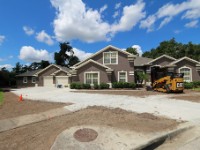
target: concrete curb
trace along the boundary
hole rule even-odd
[[[68,110],[65,108],[56,108],[58,109],[54,109],[37,114],[26,115],[14,118],[0,120],[0,133],[5,131],[20,127],[26,125],[33,123],[35,123],[46,120],[59,116],[71,113],[72,112]]]
[[[151,144],[164,140],[168,138],[171,138],[182,132],[192,128],[196,126],[190,123],[186,123],[182,125],[179,127],[179,128],[168,132],[164,134],[154,138],[148,141],[147,142],[140,145],[133,149],[136,150],[140,150],[151,145]]]

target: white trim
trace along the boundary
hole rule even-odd
[[[111,69],[111,68],[97,62],[91,59],[87,61],[75,68],[73,69],[78,69],[87,64],[91,62],[92,62],[107,69]]]
[[[61,68],[54,64],[52,64],[48,66],[35,74],[36,75],[37,75],[44,71],[48,69],[52,66],[57,67],[55,68],[61,69]]]
[[[182,67],[178,69],[178,70],[180,74],[180,70],[184,68],[186,68],[190,70],[190,82],[192,82],[193,81],[192,76],[192,68],[185,66]],[[186,80],[186,82],[187,82],[187,81]]]
[[[172,57],[165,54],[161,56],[154,59],[147,63],[148,64],[149,64],[158,60],[159,59],[163,58],[164,57],[168,58],[174,61],[176,60],[176,59]]]
[[[103,65],[118,65],[118,51],[109,51],[107,52],[103,52]],[[104,60],[104,55],[105,53],[109,53],[110,55],[110,63],[105,63]],[[112,53],[116,53],[116,63],[111,63],[111,55]]]
[[[67,77],[68,78],[70,76],[55,76],[55,78],[59,77],[57,78],[63,78]]]
[[[83,63],[88,60],[101,53],[104,52],[104,51],[109,49],[110,48],[114,49],[115,50],[123,53],[127,55],[130,55],[136,57],[136,55],[134,55],[125,51],[111,45],[109,45],[107,46],[102,49],[98,51],[94,54],[86,59],[78,63],[71,67],[75,67]]]
[[[67,74],[66,76],[71,75],[70,73],[64,70],[58,70],[56,71],[50,75],[55,75],[60,72],[62,71],[63,72]]]
[[[98,71],[89,71],[91,72],[88,71],[86,72],[84,72],[84,82],[86,85],[86,75],[87,73],[91,74],[96,73],[98,74],[98,84],[100,84],[100,72]],[[92,85],[93,85],[93,84],[92,83]]]
[[[120,82],[120,73],[126,73],[125,75],[126,79],[125,77],[125,82],[128,82],[128,76],[127,71],[118,71],[118,82]]]
[[[32,78],[32,83],[36,83],[36,77],[34,75]],[[35,77],[35,81],[33,80]]]
[[[28,82],[28,77],[23,77],[23,83],[29,83]],[[26,82],[25,81],[26,78]]]
[[[198,64],[200,64],[200,62],[199,62],[195,60],[185,56],[186,57],[183,57],[171,63],[171,64],[175,64],[185,59],[191,62]]]

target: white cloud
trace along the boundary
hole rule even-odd
[[[158,29],[162,29],[161,28],[172,20],[172,17],[166,17],[161,23]]]
[[[23,29],[27,35],[33,35],[35,31],[31,28],[27,26],[23,26]]]
[[[5,61],[5,59],[1,58],[0,57],[0,62],[3,61]]]
[[[86,7],[85,2],[84,4],[82,0],[66,0],[68,1],[60,0],[51,0],[51,3],[54,8],[55,6],[56,12],[56,17],[53,22],[54,26],[54,30],[55,36],[58,41],[62,42],[74,39],[79,39],[79,40],[87,42],[106,41],[110,40],[112,36],[116,33],[122,31],[127,31],[132,29],[145,15],[143,11],[145,4],[142,0],[137,0],[139,1],[135,4],[129,6],[125,6],[123,9],[123,14],[119,22],[114,24],[110,24],[102,19],[103,18],[100,11],[90,8]]]
[[[145,5],[145,3],[140,0],[141,1],[137,1],[137,3],[129,6],[125,6],[123,9],[123,15],[120,20],[119,23],[112,25],[112,30],[115,34],[115,32],[123,31],[127,31],[132,29],[134,25],[135,26],[142,18],[144,18],[146,13],[144,12],[143,12]]]
[[[189,28],[193,28],[198,27],[198,20],[194,20],[190,22],[186,24],[185,23],[185,27]]]
[[[47,34],[43,29],[41,32],[37,33],[36,38],[39,42],[43,42],[49,45],[53,45],[54,43],[54,41],[53,41],[51,36]]]
[[[5,36],[4,35],[0,35],[0,45],[4,42],[5,38]]]
[[[147,28],[147,32],[150,32],[154,30],[154,24],[156,20],[156,16],[155,15],[152,15],[148,16],[148,18],[145,18],[147,19],[141,21],[140,26],[140,28],[144,28],[143,29]]]
[[[81,61],[84,60],[92,55],[94,53],[88,53],[82,50],[75,48],[73,48],[74,54],[74,55],[78,57]]]
[[[0,69],[4,68],[4,67],[9,70],[13,68],[13,67],[15,67],[10,64],[3,64],[5,65],[0,65]]]
[[[200,18],[200,9],[191,9],[193,10],[188,10],[182,17],[182,18],[191,19],[195,19]]]
[[[53,59],[53,55],[46,50],[38,50],[33,47],[29,46],[23,46],[20,50],[20,52],[19,59],[23,60],[27,62],[40,62],[42,60],[52,61]]]
[[[116,2],[115,9],[119,9],[121,6],[121,2],[117,3]]]
[[[161,28],[165,25],[169,23],[174,17],[179,15],[182,14],[183,14],[181,18],[184,19],[195,19],[200,18],[200,0],[187,0],[181,3],[174,4],[172,3],[168,3],[164,5],[160,8],[158,10],[155,14],[152,14],[148,16],[145,20],[141,21],[140,27],[146,29],[148,30],[146,31],[153,31],[154,24],[158,21],[162,21],[161,22],[158,28],[160,29]],[[149,18],[153,16],[153,18],[151,19]]]
[[[118,16],[119,16],[119,11],[115,11],[112,17],[115,18]]]
[[[8,56],[9,59],[11,59],[15,56],[9,55],[11,56]]]
[[[106,4],[104,6],[100,8],[100,13],[104,12],[108,7]]]
[[[133,45],[132,48],[135,48],[137,51],[140,57],[143,53],[143,52],[141,48],[141,46],[137,45]]]
[[[181,30],[175,30],[174,33],[177,34],[181,33]]]

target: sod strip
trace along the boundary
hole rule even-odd
[[[2,105],[3,101],[3,91],[4,90],[0,89],[0,105]]]

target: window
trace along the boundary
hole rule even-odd
[[[36,83],[36,77],[32,77],[32,83]]]
[[[118,73],[118,81],[121,82],[127,82],[127,72],[123,71],[119,72]]]
[[[88,84],[99,84],[99,73],[97,72],[93,73],[95,72],[90,72],[92,73],[85,73],[85,83]]]
[[[28,82],[27,77],[23,77],[23,83],[27,83]]]
[[[181,73],[184,73],[184,81],[187,82],[192,82],[192,73],[191,68],[187,67],[183,67],[179,69],[180,74]]]
[[[103,55],[104,61],[103,59],[104,62],[102,63],[107,64],[118,64],[118,59],[117,61],[118,53],[116,52],[104,52]]]

